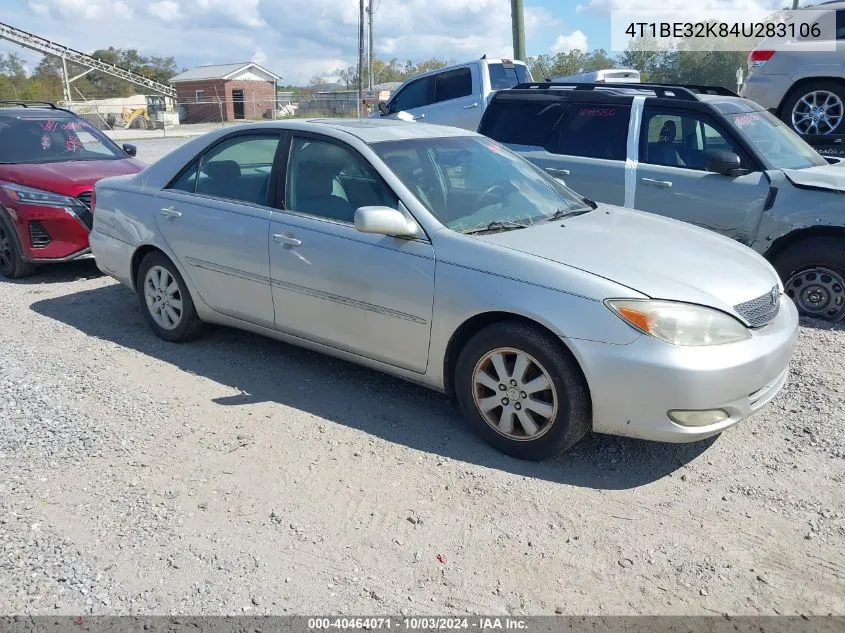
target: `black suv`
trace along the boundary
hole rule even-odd
[[[522,84],[495,94],[482,119],[479,132],[504,144],[588,198],[679,219],[722,233],[764,254],[781,275],[785,289],[803,314],[837,321],[845,317],[845,161],[833,156],[823,157],[778,119],[755,103],[720,87],[654,84],[592,84],[547,82]]]

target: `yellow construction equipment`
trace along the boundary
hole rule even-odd
[[[129,108],[123,108],[122,115],[123,124],[125,129],[128,129],[132,127],[138,127],[148,129],[154,129],[154,124],[149,115],[148,108],[144,106],[135,109]]]

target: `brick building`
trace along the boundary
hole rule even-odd
[[[188,70],[173,77],[170,81],[176,90],[178,105],[184,108],[184,123],[194,123],[213,121],[250,120],[272,118],[276,105],[276,86],[280,77],[255,63],[245,62],[232,64],[203,66]]]

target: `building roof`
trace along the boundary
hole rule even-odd
[[[227,79],[240,72],[251,68],[255,68],[277,80],[282,78],[254,62],[241,62],[229,64],[200,66],[183,72],[170,79],[170,83],[175,83],[189,81],[216,80]]]
[[[385,90],[390,91],[394,90],[404,83],[399,81],[395,81],[393,82],[386,82],[374,85],[373,89],[377,91],[383,91]]]

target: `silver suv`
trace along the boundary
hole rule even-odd
[[[808,42],[799,39],[779,44],[777,52],[765,39],[748,56],[749,75],[741,92],[743,96],[756,102],[783,120],[797,132],[804,135],[845,135],[845,0],[836,0],[804,8],[835,12],[836,28],[836,50],[827,52],[808,50]]]
[[[483,118],[478,132],[505,144],[589,199],[659,214],[698,225],[729,236],[763,254],[780,273],[785,289],[803,314],[838,321],[845,316],[845,161],[832,156],[823,158],[786,125],[757,104],[721,87],[648,84],[587,84],[554,82],[525,84],[495,94]]]

